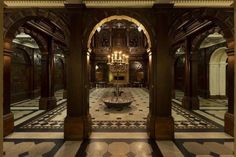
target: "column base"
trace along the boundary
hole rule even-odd
[[[147,127],[150,138],[157,140],[173,140],[174,138],[174,121],[173,117],[157,117],[149,115],[148,118]]]
[[[90,114],[89,116],[83,117],[72,117],[68,116],[65,118],[64,125],[64,139],[67,140],[81,140],[86,139],[90,136],[91,132],[91,119]]]
[[[12,112],[9,113],[4,115],[3,116],[3,133],[4,137],[14,132],[14,116]]]
[[[192,110],[198,110],[199,108],[199,99],[196,97],[194,97],[184,96],[182,100],[182,104],[185,109]]]
[[[55,96],[51,97],[41,97],[39,101],[39,109],[42,110],[50,110],[56,107],[57,103]]]
[[[63,90],[63,99],[67,99],[67,90]]]
[[[228,112],[226,112],[224,118],[224,129],[225,133],[230,134],[228,135],[234,136],[234,115]]]

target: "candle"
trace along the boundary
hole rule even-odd
[[[126,62],[124,63],[128,64],[128,55],[124,56],[126,57]]]
[[[108,55],[108,64],[110,64],[111,60],[110,59],[110,55]]]
[[[117,52],[116,51],[114,52],[115,58],[113,59],[117,60],[118,59],[117,56]]]
[[[119,60],[121,60],[121,56],[122,52],[120,50],[119,52]]]

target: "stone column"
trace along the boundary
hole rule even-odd
[[[0,35],[1,33],[0,40],[0,88],[1,86],[0,91],[0,156],[3,156],[3,34],[2,36],[3,32],[3,1],[1,1],[0,4]]]
[[[84,139],[88,137],[91,130],[91,126],[89,112],[89,93],[88,76],[87,69],[89,62],[89,58],[88,58],[86,49],[84,47],[86,47],[86,43],[84,43],[85,46],[83,47],[82,41],[83,35],[82,37],[83,27],[83,19],[85,8],[85,6],[81,4],[77,5],[71,5],[67,4],[66,7],[68,10],[68,14],[71,20],[70,27],[71,34],[69,48],[70,48],[68,56],[67,77],[67,116],[64,123],[64,136],[65,140],[80,140]]]
[[[12,54],[11,47],[11,42],[9,41],[4,41],[3,59],[3,125],[4,129],[3,132],[4,136],[8,135],[14,131],[14,116],[10,109],[11,97],[11,68],[10,70],[11,64],[11,52]]]
[[[228,110],[225,115],[224,120],[225,127],[224,128],[226,133],[230,134],[232,137],[234,134],[234,72],[235,60],[234,49],[227,49],[226,52],[228,56],[228,60],[227,77],[227,83],[229,84],[227,89],[228,103]]]
[[[197,71],[198,69],[197,54],[192,52],[191,47],[191,39],[187,38],[185,42],[185,83],[184,96],[182,100],[183,107],[190,110],[199,109],[199,102],[197,90]]]
[[[41,97],[39,101],[39,109],[44,110],[48,110],[53,109],[56,105],[56,99],[54,93],[54,42],[52,38],[49,38],[48,41],[48,51],[46,52],[42,52],[41,65],[42,63],[41,81]]]
[[[172,59],[170,53],[170,43],[168,35],[168,31],[169,26],[168,19],[170,15],[170,11],[173,5],[167,4],[156,4],[153,8],[155,14],[156,22],[156,28],[155,28],[157,36],[156,39],[155,47],[152,47],[151,65],[150,84],[150,112],[148,118],[148,130],[150,137],[155,139],[162,140],[170,140],[174,139],[174,121],[171,115],[171,96],[172,84],[171,86],[172,81],[171,74],[172,72],[171,67],[171,63]]]

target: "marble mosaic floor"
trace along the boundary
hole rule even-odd
[[[130,107],[122,110],[108,109],[101,101],[103,97],[107,95],[106,93],[113,90],[109,88],[99,88],[91,91],[90,98],[90,111],[92,118],[93,128],[93,132],[89,139],[84,141],[64,141],[63,127],[64,119],[66,115],[66,100],[59,100],[56,108],[48,112],[43,111],[39,111],[30,107],[36,107],[28,103],[28,106],[22,102],[15,106],[23,112],[20,114],[15,114],[15,121],[16,127],[14,133],[4,138],[4,149],[5,153],[4,157],[25,156],[30,156],[34,157],[39,156],[49,157],[53,156],[60,157],[71,157],[75,156],[82,157],[132,157],[210,157],[226,156],[233,157],[233,138],[223,132],[223,121],[222,116],[224,113],[221,109],[226,106],[220,104],[216,107],[206,105],[199,110],[191,112],[184,109],[180,106],[178,100],[173,100],[172,111],[172,115],[175,120],[175,141],[154,141],[149,139],[146,130],[146,117],[148,113],[149,95],[147,91],[141,88],[127,88],[122,90],[130,92],[134,101]],[[26,108],[21,110],[22,105]],[[221,112],[213,112],[219,110],[219,107]]]

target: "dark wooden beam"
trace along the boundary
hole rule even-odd
[[[36,23],[29,21],[27,22],[22,26],[24,27],[33,29],[38,32],[42,33],[50,37],[52,37],[58,44],[58,42],[63,45],[67,45],[65,43],[65,39],[62,37],[55,34],[51,31],[44,27]]]
[[[176,40],[175,39],[173,43],[172,41],[172,46],[173,46],[182,42],[184,42],[187,37],[189,38],[193,38],[192,37],[202,33],[206,31],[211,29],[211,28],[215,27],[214,23],[211,21],[206,21],[208,22],[201,23],[201,24],[196,26],[191,29],[186,31],[183,35],[179,35]]]

